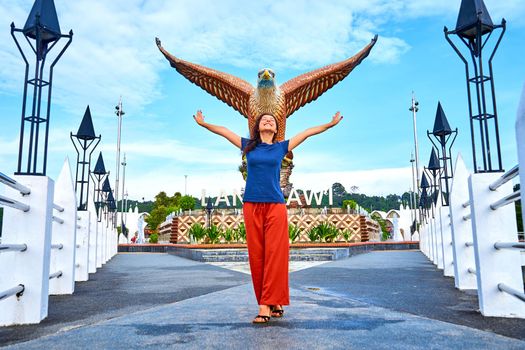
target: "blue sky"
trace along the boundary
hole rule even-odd
[[[379,40],[371,55],[344,80],[315,101],[299,110],[288,119],[287,138],[308,127],[327,122],[338,109],[345,117],[337,127],[312,138],[294,151],[295,167],[290,181],[298,188],[324,189],[334,182],[341,182],[345,187],[358,186],[361,193],[385,195],[407,191],[411,185],[410,155],[413,150],[412,117],[408,109],[413,90],[420,103],[418,126],[421,165],[426,165],[431,152],[426,130],[432,128],[439,99],[452,126],[460,130],[453,152],[462,152],[468,166],[472,167],[464,70],[462,63],[445,40],[442,26],[455,27],[460,1],[401,0],[293,1],[270,2],[217,1],[55,0],[62,32],[75,31],[73,42],[55,69],[48,174],[56,178],[66,155],[74,163],[76,155],[68,134],[77,130],[86,107],[90,105],[96,134],[102,134],[102,141],[97,150],[102,150],[107,168],[115,173],[115,161],[117,120],[113,110],[122,94],[125,113],[122,134],[122,152],[127,154],[126,185],[130,199],[152,199],[158,191],[184,192],[184,175],[188,175],[187,192],[198,197],[203,189],[216,196],[222,188],[228,192],[244,186],[238,169],[240,153],[226,141],[197,126],[191,116],[201,108],[208,122],[224,125],[242,136],[247,135],[247,121],[234,110],[189,82],[172,69],[156,48],[154,38],[158,36],[167,50],[181,58],[233,74],[255,84],[257,71],[262,67],[273,67],[279,84],[303,73],[351,56],[361,49],[377,32]],[[503,17],[507,19],[507,31],[494,60],[494,67],[504,168],[509,168],[517,162],[514,131],[515,116],[525,76],[525,35],[525,1],[485,0],[493,21],[499,23]],[[10,22],[22,27],[34,1],[0,1],[0,50],[0,171],[11,175],[16,169],[24,65],[9,34]]]

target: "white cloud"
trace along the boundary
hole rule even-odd
[[[125,95],[127,108],[133,113],[138,113],[160,96],[159,86],[160,72],[170,68],[155,47],[154,37],[159,35],[168,51],[186,59],[211,65],[226,64],[254,69],[264,66],[291,69],[312,69],[353,55],[371,39],[375,33],[380,34],[380,40],[369,60],[381,63],[397,62],[410,48],[404,38],[391,35],[389,22],[429,16],[447,16],[451,19],[455,18],[460,2],[423,0],[362,0],[326,2],[307,0],[301,2],[289,0],[277,2],[265,1],[248,3],[237,1],[188,0],[147,2],[136,0],[93,1],[85,0],[68,1],[57,0],[56,4],[63,33],[73,28],[75,34],[72,44],[59,63],[55,78],[54,101],[70,111],[78,112],[88,104],[96,105],[103,115],[110,115],[119,95]],[[9,94],[18,91],[23,70],[18,52],[7,30],[0,31],[0,93]],[[0,0],[0,24],[6,27],[13,21],[21,28],[33,1],[14,2]],[[486,0],[496,22],[503,16],[519,21],[525,10],[522,0],[501,1]]]
[[[64,107],[66,111],[79,113],[88,103],[105,115],[110,115],[119,95],[125,95],[127,107],[131,113],[138,113],[160,96],[159,88],[160,72],[170,68],[154,44],[154,37],[158,35],[168,50],[185,59],[213,65],[222,63],[255,69],[270,65],[278,68],[297,69],[315,68],[353,55],[373,37],[373,31],[381,28],[357,28],[354,23],[354,12],[349,4],[342,3],[338,5],[306,0],[301,7],[295,1],[267,2],[248,4],[235,1],[218,2],[212,1],[165,1],[149,2],[122,0],[109,2],[80,0],[74,1],[56,0],[62,32],[67,33],[71,27],[74,32],[73,42],[61,59],[55,71],[54,102]],[[0,57],[2,61],[0,84],[0,92],[8,94],[19,90],[23,67],[19,54],[7,30],[0,33]],[[0,22],[7,26],[13,20],[18,27],[23,26],[32,1],[14,4],[10,1],[0,0]],[[381,55],[381,61],[395,60],[407,49],[400,38],[385,38],[380,47],[389,54]],[[57,54],[61,46],[57,46],[53,51]]]
[[[94,0],[56,0],[62,31],[74,30],[74,41],[57,66],[52,100],[68,113],[77,117],[90,103],[93,115],[112,122],[95,123],[97,133],[114,136],[115,122],[113,108],[120,95],[124,95],[126,112],[133,117],[148,114],[148,106],[161,96],[161,74],[175,74],[155,46],[154,37],[159,35],[166,49],[182,58],[214,67],[224,64],[256,71],[259,67],[268,66],[290,70],[309,70],[353,55],[377,33],[381,36],[369,59],[380,64],[395,63],[411,48],[403,34],[396,33],[395,29],[403,28],[407,20],[429,17],[443,17],[443,25],[454,26],[460,1],[408,0],[347,0],[329,1],[298,0],[246,2],[237,1],[187,0],[169,1],[115,0],[110,1]],[[183,176],[192,166],[208,164],[208,168],[232,168],[224,171],[201,171],[201,175],[190,175],[189,187],[199,193],[202,185],[217,189],[243,185],[236,168],[239,158],[234,152],[214,151],[184,144],[179,141],[160,139],[122,144],[122,149],[138,163],[143,159],[154,159],[158,164],[151,169],[137,167],[135,179],[130,171],[127,181],[146,197],[152,197],[158,190],[183,189]],[[406,191],[410,183],[410,172],[402,169],[363,171],[304,172],[314,169],[316,164],[341,164],[341,159],[326,159],[326,155],[310,153],[297,161],[298,166],[292,177],[292,182],[303,187],[324,184],[325,179],[358,186],[368,194]],[[0,94],[19,95],[24,66],[10,35],[8,27],[12,20],[19,27],[23,26],[33,0],[18,1],[0,0],[0,27],[6,28],[0,32]],[[493,19],[497,24],[502,16],[517,26],[524,24],[525,4],[522,0],[485,0]],[[68,135],[79,123],[69,120],[60,131],[54,127],[50,131],[52,137],[51,152],[72,153]],[[0,134],[0,159],[3,164],[14,164],[19,140]],[[99,149],[115,152],[114,140],[105,139]],[[153,130],[150,120],[143,128]],[[114,165],[114,161],[109,158],[106,163]]]

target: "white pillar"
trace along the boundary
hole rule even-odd
[[[61,249],[51,248],[51,255],[50,274],[61,272],[61,276],[53,278],[49,282],[49,294],[55,295],[70,294],[74,293],[75,281],[75,271],[76,239],[77,217],[76,196],[74,188],[74,184],[70,168],[69,160],[66,158],[56,183],[53,203],[61,207],[62,211],[55,209],[52,214],[61,221],[54,220],[52,224],[52,234],[51,245],[62,245]]]
[[[518,155],[518,159],[520,171],[520,184],[525,185],[525,83],[523,88],[520,102],[517,113],[516,124],[516,136]],[[525,225],[525,188],[521,188],[522,217],[522,221]]]
[[[103,232],[105,227],[105,223],[103,218],[101,221],[97,221],[97,245],[96,264],[96,268],[98,268],[102,267],[102,259],[103,239]],[[105,214],[101,214],[102,216]]]
[[[428,227],[429,225],[429,232],[431,236],[432,242],[432,246],[431,259],[434,264],[437,265],[437,243],[433,219],[429,217],[428,221],[429,221]]]
[[[96,208],[94,204],[94,193],[91,188],[89,192],[90,199],[88,202],[88,211],[90,212],[89,219],[89,242],[88,273],[96,273],[97,264],[98,244],[98,225],[97,220],[98,220]]]
[[[4,207],[3,221],[2,244],[27,244],[27,250],[23,252],[8,252],[0,254],[0,290],[6,290],[21,284],[25,285],[25,291],[20,298],[10,297],[0,301],[0,326],[38,323],[48,315],[49,274],[51,231],[53,208],[52,204],[53,200],[54,184],[53,180],[46,176],[26,176],[14,176],[14,180],[31,189],[31,195],[22,196],[18,191],[6,187],[5,195],[9,198],[25,203],[30,206],[30,210],[25,212],[9,207]]]
[[[458,155],[455,166],[453,181],[451,185],[450,196],[450,211],[452,223],[451,229],[452,233],[454,268],[455,287],[461,290],[473,289],[477,289],[477,277],[475,273],[469,272],[475,270],[475,261],[473,244],[472,227],[471,221],[463,218],[471,213],[470,204],[466,207],[463,205],[467,202],[470,203],[468,187],[468,179],[470,175],[460,153]]]
[[[481,313],[485,316],[510,317],[520,317],[525,318],[525,303],[511,295],[498,289],[498,284],[502,283],[523,293],[523,279],[522,275],[520,251],[512,249],[504,249],[498,250],[493,247],[496,242],[518,242],[515,209],[513,203],[493,211],[489,206],[512,192],[512,183],[508,182],[494,191],[489,190],[489,185],[501,176],[501,173],[482,173],[480,174],[472,174],[469,178],[469,188],[471,208],[471,216],[478,287],[478,296]]]
[[[454,277],[454,266],[451,231],[450,207],[439,207],[439,215],[441,230],[442,252],[442,256],[443,270],[444,276],[450,277]]]
[[[89,269],[90,227],[90,211],[77,211],[77,238],[76,242],[77,246],[76,251],[76,264],[75,281],[87,281],[89,278]]]

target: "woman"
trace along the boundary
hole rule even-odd
[[[268,323],[271,317],[282,317],[284,312],[282,307],[289,304],[288,269],[289,249],[287,212],[283,194],[279,186],[281,162],[285,155],[311,136],[321,133],[338,124],[343,117],[337,112],[329,123],[307,129],[286,141],[276,142],[278,127],[275,117],[269,114],[263,114],[257,120],[252,134],[254,138],[250,139],[242,138],[225,127],[210,124],[205,122],[202,113],[199,109],[194,117],[198,124],[212,132],[224,137],[241,150],[247,159],[247,177],[245,191],[243,199],[243,211],[246,230],[249,259],[253,285],[257,301],[259,305],[259,313],[252,322],[258,324]]]

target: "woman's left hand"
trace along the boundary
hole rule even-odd
[[[337,111],[335,115],[333,117],[331,122],[330,123],[331,126],[334,126],[338,124],[343,118],[343,117],[339,111]]]

